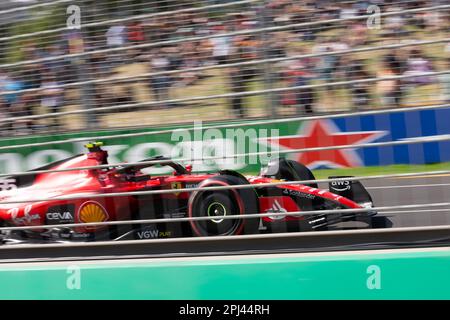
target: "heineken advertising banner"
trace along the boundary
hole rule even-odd
[[[450,161],[450,141],[362,148],[357,145],[378,142],[414,140],[424,137],[436,137],[450,135],[450,108],[419,111],[406,111],[374,115],[362,115],[347,117],[278,123],[265,122],[259,125],[247,126],[237,123],[234,127],[218,128],[219,124],[193,123],[187,126],[196,130],[187,130],[175,127],[122,130],[3,139],[0,143],[0,172],[5,173],[29,170],[51,162],[85,152],[84,145],[86,141],[74,141],[60,144],[51,142],[70,139],[87,138],[103,141],[109,153],[111,163],[124,162],[136,162],[155,155],[162,155],[186,160],[184,164],[192,164],[194,171],[214,171],[220,169],[232,169],[244,172],[258,172],[261,166],[279,153],[283,156],[302,162],[312,169],[365,166],[382,166],[394,164],[424,164]],[[296,153],[286,153],[287,150],[333,146],[338,145],[354,145],[354,148]],[[44,143],[48,144],[18,148],[13,147],[22,144]],[[168,173],[167,168],[153,168],[153,173]],[[132,135],[136,133],[154,132],[154,131],[168,130],[164,133]],[[247,157],[233,158],[232,155],[250,153]],[[188,159],[207,159],[211,157],[216,159],[193,161]],[[111,135],[118,136],[106,138]]]

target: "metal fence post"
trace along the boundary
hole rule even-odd
[[[273,118],[277,117],[277,108],[278,94],[270,90],[275,88],[274,84],[276,80],[274,77],[273,70],[271,62],[266,62],[261,65],[263,76],[264,89],[269,90],[269,92],[265,95],[266,99],[266,116],[270,116]],[[272,25],[271,20],[271,11],[272,11],[268,5],[269,0],[264,0],[261,6],[261,13],[260,18],[261,28],[269,27]],[[269,36],[270,36],[268,32],[261,32],[260,34],[262,58],[266,60],[270,58],[270,52],[266,46],[269,40]]]

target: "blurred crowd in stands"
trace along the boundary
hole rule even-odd
[[[89,83],[94,80],[107,79],[120,76],[133,64],[138,64],[138,73],[150,74],[137,79],[145,83],[152,101],[161,101],[147,108],[162,108],[177,107],[170,94],[173,88],[190,88],[203,81],[214,81],[221,77],[227,85],[221,93],[231,93],[227,105],[233,117],[249,117],[246,91],[282,88],[294,89],[277,91],[270,97],[272,107],[280,110],[286,107],[294,109],[296,114],[337,111],[330,105],[322,106],[346,95],[351,109],[356,110],[402,106],[405,95],[422,86],[433,84],[439,87],[439,95],[435,100],[447,104],[450,100],[450,73],[433,76],[413,76],[425,72],[441,72],[449,69],[450,43],[440,43],[435,45],[409,46],[391,50],[373,50],[363,54],[338,52],[353,49],[443,38],[449,38],[450,9],[398,14],[380,18],[381,25],[368,25],[368,19],[352,19],[367,14],[367,7],[374,4],[384,13],[448,4],[448,1],[324,1],[268,0],[264,5],[256,4],[213,12],[201,10],[172,15],[159,15],[139,20],[120,22],[97,28],[67,31],[46,46],[32,39],[27,39],[20,48],[20,61],[36,61],[7,68],[0,68],[0,113],[2,118],[30,116],[44,112],[51,113],[59,112],[66,105],[94,108],[137,103],[136,94],[121,81]],[[33,129],[38,127],[38,120],[27,118],[4,123],[10,129],[20,128]],[[360,80],[403,75],[409,77],[370,82]],[[206,96],[210,93],[207,84],[204,89],[189,93],[193,96]],[[246,34],[245,30],[279,27],[281,29]],[[60,128],[59,117],[55,117],[50,125]],[[218,66],[219,73],[211,75],[212,66]],[[78,58],[78,53],[95,52]],[[344,19],[338,22],[325,22],[333,19]],[[221,1],[208,1],[215,4]]]

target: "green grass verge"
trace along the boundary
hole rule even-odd
[[[325,179],[331,176],[369,176],[376,175],[393,174],[412,173],[434,171],[450,170],[450,162],[444,162],[446,163],[441,163],[422,165],[399,165],[381,166],[361,167],[351,168],[333,169],[329,169],[313,170],[314,176],[318,179]],[[252,171],[251,175],[257,175],[258,173]]]
[[[329,176],[347,175],[356,176],[367,176],[385,174],[396,174],[407,173],[424,172],[431,171],[450,170],[450,162],[445,163],[440,163],[424,165],[398,165],[384,166],[362,167],[351,168],[335,169],[329,169],[317,170],[313,171],[314,175],[319,179],[323,179]]]

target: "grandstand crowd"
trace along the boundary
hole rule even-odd
[[[450,42],[370,51],[363,54],[338,52],[367,47],[381,47],[392,44],[448,38],[450,25],[450,9],[402,13],[402,11],[448,4],[448,1],[392,1],[384,0],[362,1],[320,1],[268,0],[216,11],[200,10],[172,15],[168,14],[134,20],[120,21],[103,26],[58,33],[56,40],[46,42],[33,37],[20,41],[18,60],[31,62],[0,69],[0,114],[3,119],[20,117],[3,123],[3,132],[28,133],[43,127],[38,120],[25,117],[43,113],[55,113],[70,105],[91,109],[102,107],[137,104],[143,101],[153,101],[148,107],[141,105],[135,109],[158,110],[187,105],[173,101],[175,90],[194,97],[215,94],[230,94],[225,104],[231,118],[250,118],[251,99],[241,94],[249,91],[296,87],[292,90],[282,90],[263,96],[271,101],[266,105],[279,114],[304,114],[408,106],[410,100],[416,100],[415,95],[429,95],[429,101],[436,104],[450,102],[450,74],[441,72],[449,70],[450,54]],[[355,17],[368,15],[368,6],[377,6],[381,13],[401,13],[379,18],[380,23]],[[128,81],[88,83],[93,80],[127,76],[138,77],[133,81],[143,84],[138,91]],[[64,130],[60,117],[55,117],[44,126]],[[357,80],[405,75],[405,78],[369,82]],[[101,125],[99,116],[103,113],[92,111],[93,118]],[[413,76],[428,72],[440,72],[440,75]],[[281,29],[262,32],[249,32],[273,27]],[[211,6],[226,1],[204,1]],[[217,81],[222,91],[211,91]],[[341,109],[333,105],[341,100],[345,102]],[[80,57],[71,56],[87,52],[94,52]]]

